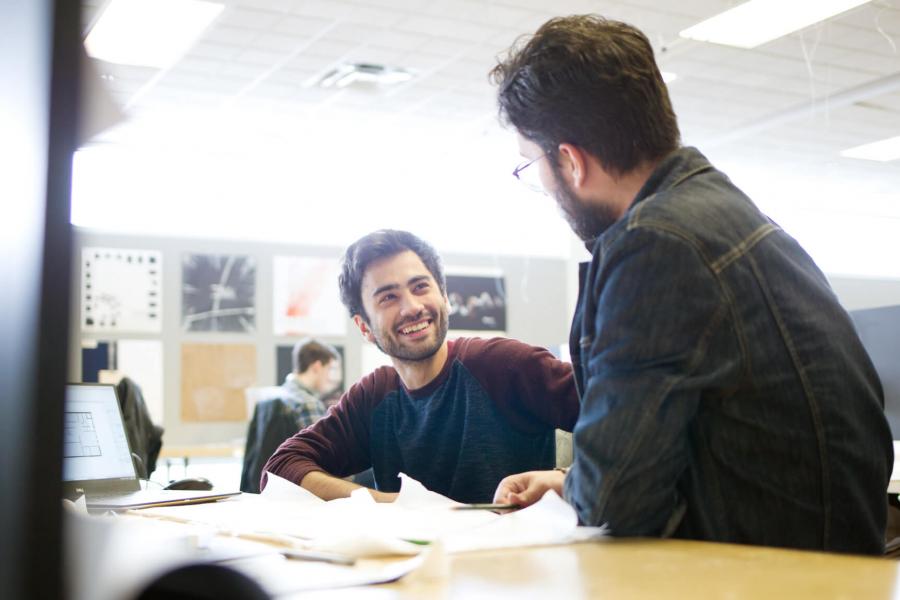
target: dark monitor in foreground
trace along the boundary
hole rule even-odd
[[[61,542],[61,426],[66,370],[70,277],[70,184],[72,155],[75,148],[78,62],[81,32],[78,0],[31,0],[0,2],[0,104],[2,172],[0,190],[3,212],[0,222],[0,281],[3,287],[0,308],[0,491],[0,598],[57,598],[63,596]]]
[[[893,439],[900,440],[900,305],[854,311],[850,312],[860,337],[880,377],[884,391],[885,413],[891,428]]]

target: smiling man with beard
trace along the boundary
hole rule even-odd
[[[489,502],[498,483],[508,475],[525,470],[554,468],[556,427],[570,432],[578,416],[578,403],[571,366],[556,359],[546,350],[503,338],[461,338],[447,342],[449,306],[441,260],[431,246],[408,232],[381,229],[362,238],[346,250],[339,280],[342,300],[364,338],[390,357],[393,366],[379,368],[351,387],[327,416],[283,443],[266,465],[261,485],[265,487],[266,470],[301,485],[325,500],[347,496],[360,485],[340,479],[372,467],[377,490],[370,490],[376,501],[392,501],[400,488],[400,471],[423,483],[427,488],[461,502]]]

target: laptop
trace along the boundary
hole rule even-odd
[[[142,490],[134,465],[115,386],[102,384],[67,384],[64,417],[63,470],[64,489],[66,497],[85,495],[88,509],[92,511],[130,509],[209,502],[237,495],[239,491],[226,492],[152,489]]]

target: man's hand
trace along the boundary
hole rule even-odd
[[[400,493],[391,493],[378,491],[373,489],[369,489],[370,493],[375,500],[380,503],[389,503],[395,501],[399,494]]]
[[[509,476],[501,480],[492,500],[496,503],[503,503],[516,504],[523,508],[535,503],[543,496],[545,492],[552,489],[561,496],[565,474],[560,471],[553,470],[549,471],[532,471]]]
[[[301,482],[301,486],[324,500],[331,500],[349,497],[354,490],[364,487],[350,481],[333,476],[321,471],[312,471],[305,476]],[[377,502],[393,502],[399,493],[388,493],[366,488]]]

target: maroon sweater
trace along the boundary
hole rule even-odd
[[[555,428],[571,431],[577,419],[579,406],[571,365],[557,360],[548,351],[505,338],[462,338],[449,342],[448,359],[439,375],[423,388],[408,391],[393,367],[381,367],[350,388],[328,415],[284,442],[265,465],[261,485],[265,487],[265,470],[297,483],[310,471],[322,471],[343,478],[372,467],[378,490],[391,492],[399,490],[399,471],[423,483],[426,487],[461,502],[489,502],[499,481],[508,474],[555,467]]]

